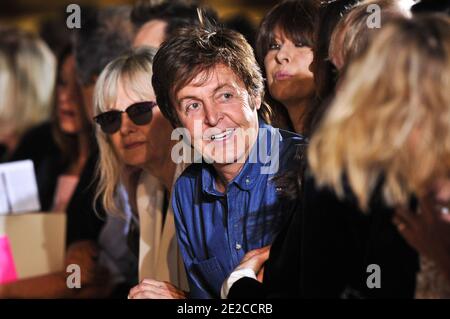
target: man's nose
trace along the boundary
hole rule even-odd
[[[218,106],[214,103],[209,103],[204,105],[205,116],[204,121],[205,119],[205,124],[212,127],[217,126],[217,125],[222,117],[222,114]]]

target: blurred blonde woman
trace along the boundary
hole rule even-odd
[[[35,35],[14,28],[0,27],[0,144],[5,145],[5,154],[0,155],[0,161],[7,158],[15,148],[22,134],[31,127],[48,119],[53,101],[53,95],[55,83],[56,60],[47,45]]]
[[[156,49],[142,47],[120,57],[108,64],[98,79],[95,89],[95,120],[98,124],[96,133],[100,151],[99,173],[100,181],[97,194],[107,211],[124,215],[121,204],[130,204],[132,213],[130,235],[131,248],[139,258],[139,276],[141,283],[130,291],[129,298],[185,298],[187,283],[183,265],[178,250],[172,209],[169,203],[170,193],[175,179],[183,170],[171,160],[171,151],[173,143],[171,139],[172,128],[170,124],[162,115],[156,103],[156,98],[151,84],[152,64]]]
[[[388,205],[397,209],[394,221],[400,233],[421,255],[421,270],[417,279],[416,297],[450,297],[450,219],[448,215],[450,196],[450,20],[443,16],[422,16],[412,20],[400,19],[383,26],[381,31],[375,38],[369,50],[357,56],[346,71],[336,98],[316,134],[311,141],[308,158],[318,184],[332,186],[338,194],[344,195],[343,175],[362,208],[366,209],[377,185],[381,180],[383,198]],[[447,283],[443,278],[447,274]]]

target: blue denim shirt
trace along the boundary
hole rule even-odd
[[[260,121],[257,141],[252,148],[250,155],[240,172],[228,185],[225,193],[218,192],[215,187],[215,168],[207,163],[193,164],[186,169],[176,182],[173,193],[172,200],[179,244],[187,272],[190,289],[190,298],[220,298],[220,289],[223,282],[239,263],[247,252],[271,244],[286,217],[276,186],[271,178],[287,169],[299,169],[288,165],[293,162],[296,149],[295,145],[304,143],[304,138],[293,133],[276,129]],[[269,144],[266,154],[271,154],[272,162],[267,163],[259,156],[254,156],[261,147],[264,139],[276,144]],[[277,157],[279,166],[277,171],[261,174],[261,169],[268,168]]]

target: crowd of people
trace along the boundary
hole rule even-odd
[[[82,10],[83,28],[69,32],[68,41],[55,53],[39,36],[9,27],[0,27],[0,163],[28,159],[33,160],[42,211],[52,214],[63,211],[67,216],[65,265],[78,264],[82,272],[80,289],[69,289],[66,284],[67,273],[63,271],[0,285],[0,298],[114,298],[149,299],[222,298],[450,298],[450,7],[427,0],[408,6],[404,0],[284,0],[269,10],[253,33],[250,25],[239,20],[221,21],[216,12],[195,2],[174,1],[141,1],[134,5]]]

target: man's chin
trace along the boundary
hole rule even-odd
[[[224,165],[240,163],[245,163],[245,156],[227,155],[229,156],[212,156],[204,155],[203,158],[207,163],[220,165]]]

